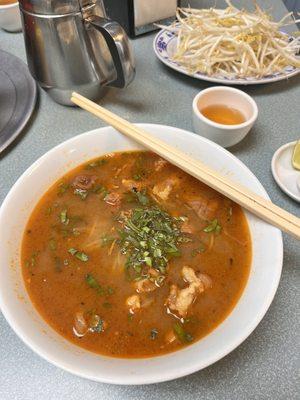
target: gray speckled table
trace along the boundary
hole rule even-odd
[[[300,377],[299,343],[300,321],[299,309],[300,299],[300,244],[288,237],[284,237],[284,261],[282,279],[276,296],[266,316],[251,336],[237,349],[225,358],[208,368],[185,378],[161,384],[141,387],[124,387],[101,384],[78,378],[51,365],[36,355],[20,341],[0,313],[0,399],[6,400],[55,399],[148,399],[207,399],[237,400],[250,399],[286,399],[291,400],[300,398]],[[105,106],[134,122],[147,122],[171,125],[191,130],[191,103],[196,92],[210,85],[178,74],[166,68],[155,59],[152,50],[153,34],[134,40],[137,68],[137,75],[133,84],[125,91],[110,90],[102,101]],[[246,139],[230,150],[238,157],[256,174],[276,203],[299,216],[299,205],[287,197],[276,185],[271,175],[270,164],[272,155],[279,146],[300,137],[300,75],[291,80],[265,86],[244,88],[257,101],[259,108],[259,118],[255,127]],[[54,103],[44,92],[40,92],[35,114],[19,140],[0,156],[0,203],[16,180],[30,164],[50,148],[75,135],[102,125],[97,119],[78,109],[65,108]],[[22,35],[0,32],[0,48],[25,59]],[[274,1],[260,1],[266,6],[272,5],[274,15],[280,17],[286,10],[280,0]]]

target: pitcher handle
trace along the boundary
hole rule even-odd
[[[101,33],[108,46],[117,73],[117,77],[115,81],[109,83],[110,86],[121,88],[127,87],[132,81],[135,75],[135,68],[132,48],[128,37],[121,25],[116,22],[106,18],[94,15],[91,15],[84,20]]]

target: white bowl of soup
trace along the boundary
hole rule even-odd
[[[238,206],[154,154],[148,152],[110,127],[106,127],[77,136],[52,149],[33,164],[17,181],[3,202],[0,212],[0,269],[0,307],[9,324],[24,342],[44,359],[76,375],[97,381],[118,384],[145,384],[164,381],[184,376],[214,363],[242,343],[263,318],[275,294],[280,278],[282,263],[282,239],[280,231],[243,210]],[[209,140],[176,128],[158,125],[141,124],[146,130],[197,158],[268,199],[267,194],[255,176],[233,155]]]

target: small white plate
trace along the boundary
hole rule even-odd
[[[283,80],[298,74],[300,69],[292,66],[288,66],[280,72],[275,73],[259,79],[254,77],[230,79],[222,74],[211,76],[199,72],[192,74],[187,71],[183,66],[173,60],[173,55],[174,55],[177,43],[177,36],[172,32],[165,30],[160,30],[154,39],[153,45],[154,51],[159,60],[169,67],[183,74],[190,76],[194,78],[211,82],[220,83],[228,85],[243,85],[264,84]]]
[[[284,145],[279,148],[274,154],[272,161],[272,173],[275,180],[281,189],[288,195],[296,201],[300,202],[300,188],[299,184],[300,178],[300,171],[295,169],[292,165],[292,158],[294,146],[296,145],[296,141]]]

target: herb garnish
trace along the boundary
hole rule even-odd
[[[134,173],[132,177],[134,181],[139,181],[146,177],[147,175],[147,173],[144,167],[145,156],[144,155],[140,155],[137,159],[134,166]]]
[[[121,247],[121,253],[127,255],[126,267],[131,279],[135,279],[141,277],[142,267],[145,265],[152,267],[159,271],[161,274],[165,274],[168,261],[173,257],[182,255],[177,245],[185,239],[180,230],[180,219],[172,217],[166,212],[155,206],[143,208],[135,208],[130,216],[126,216],[119,221],[123,224],[123,229],[119,231],[120,240],[118,242]]]
[[[87,284],[88,284],[90,288],[95,289],[100,296],[108,296],[114,293],[114,289],[108,286],[107,288],[101,286],[97,279],[91,274],[87,274],[85,277],[85,280]]]
[[[194,338],[193,337],[190,333],[186,332],[180,323],[175,323],[173,326],[173,330],[176,335],[181,342],[184,343],[185,343],[193,341]]]
[[[53,238],[52,237],[49,241],[49,247],[51,251],[55,251],[57,249],[57,245],[55,239]]]
[[[25,264],[27,268],[28,267],[34,267],[36,263],[36,257],[38,256],[39,252],[40,251],[35,251],[37,252],[33,252],[29,260],[27,260]]]
[[[116,238],[108,235],[103,235],[101,238],[101,246],[103,247],[110,244],[115,240],[116,240]]]
[[[137,190],[133,188],[131,191],[125,193],[124,195],[124,199],[129,203],[139,203],[144,206],[150,204],[150,200],[148,196],[147,195],[146,190],[138,191]]]
[[[60,184],[59,182],[57,195],[61,197],[68,189],[70,186],[70,185],[64,182],[61,182]]]
[[[62,211],[61,210],[60,216],[60,220],[62,224],[67,225],[69,222],[70,221],[68,217],[67,216],[67,211],[66,209]]]
[[[104,158],[100,158],[100,159],[95,160],[87,164],[86,164],[84,168],[88,170],[101,166],[105,165],[108,161],[108,160]]]
[[[192,250],[191,254],[193,258],[194,257],[197,256],[197,255],[202,253],[205,252],[206,249],[204,244],[202,243],[201,243],[198,248]]]
[[[109,194],[109,192],[107,188],[105,186],[101,185],[96,185],[91,191],[96,194],[100,194],[104,197],[103,198],[108,194]]]
[[[145,206],[149,204],[150,203],[149,199],[146,195],[146,191],[140,191],[142,192],[137,191],[136,194],[138,200],[141,204]]]
[[[79,251],[74,248],[70,248],[68,251],[71,255],[76,257],[78,259],[83,262],[87,262],[89,259],[88,255],[83,252]]]
[[[104,331],[104,322],[100,317],[98,314],[93,314],[90,319],[89,324],[89,331],[95,333],[99,333]]]
[[[74,190],[74,194],[78,196],[83,200],[85,200],[88,195],[88,191],[84,189],[81,189],[77,188]]]
[[[222,228],[217,219],[213,219],[203,230],[204,232],[209,233],[214,232],[218,234],[220,233]]]

